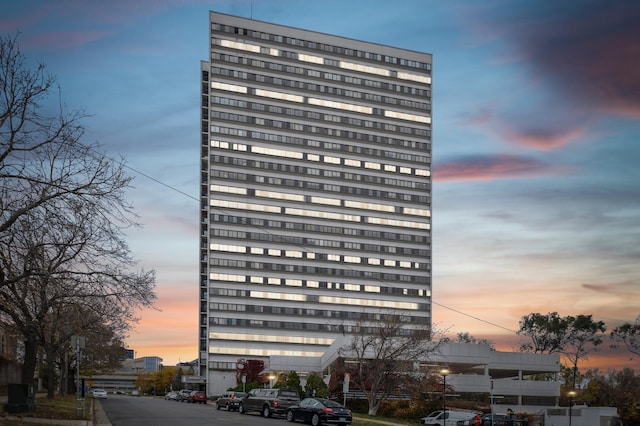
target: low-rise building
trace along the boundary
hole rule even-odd
[[[538,412],[543,408],[557,406],[560,395],[560,359],[558,354],[539,354],[516,352],[502,352],[493,350],[486,344],[446,343],[423,360],[425,366],[430,366],[435,374],[444,366],[451,372],[446,378],[447,384],[452,387],[457,395],[472,394],[487,394],[495,412],[505,412],[508,407],[518,412]],[[306,381],[306,375],[311,372],[320,372],[324,375],[329,375],[341,356],[348,358],[348,355],[339,349],[346,346],[347,340],[338,341],[320,358],[280,356],[271,356],[268,365],[271,373],[295,371]],[[235,386],[234,382],[227,386]]]

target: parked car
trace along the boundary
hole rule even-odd
[[[182,389],[184,390],[180,390],[177,394],[176,400],[180,402],[184,402],[188,401],[188,399],[192,391],[191,389]]]
[[[165,399],[168,400],[176,400],[177,398],[177,392],[173,391],[171,391],[165,394]]]
[[[96,388],[92,390],[92,394],[93,398],[107,398],[107,391],[101,388]]]
[[[228,391],[222,394],[216,401],[216,407],[219,411],[219,409],[224,408],[228,411],[237,411],[239,407],[240,400],[247,395],[243,392]]]
[[[300,401],[297,391],[289,389],[252,389],[246,396],[242,398],[239,404],[238,411],[242,414],[255,411],[259,412],[266,418],[271,417],[272,414],[285,414],[287,409],[291,406],[299,403]]]
[[[297,404],[290,406],[286,412],[286,418],[288,422],[299,421],[309,423],[313,426],[318,426],[322,424],[337,424],[341,426],[351,425],[352,421],[352,415],[351,410],[347,409],[337,402],[322,398],[317,398],[313,397],[304,399]]]
[[[134,390],[131,392],[131,396],[136,396],[136,397],[140,396],[140,392],[138,390]]]
[[[189,396],[187,400],[187,402],[192,403],[199,403],[206,404],[207,402],[207,397],[205,392],[203,391],[192,391]]]
[[[481,426],[503,426],[509,424],[509,420],[507,414],[493,414],[493,418],[491,414],[486,414],[481,417]],[[492,422],[492,417],[493,419],[493,425]]]
[[[490,414],[485,414],[481,416],[481,426],[505,426],[509,424],[508,419],[506,414],[493,414],[493,424],[492,421],[492,414],[488,413]],[[474,419],[469,419],[471,420],[458,421],[456,426],[474,426]]]
[[[446,410],[444,413],[441,409],[440,411],[435,411],[431,413],[427,416],[420,419],[420,423],[422,424],[434,426],[457,426],[459,421],[463,421],[472,419],[476,414],[476,413],[469,411],[464,411]]]

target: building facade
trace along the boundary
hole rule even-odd
[[[210,60],[201,62],[201,201],[199,357],[200,375],[206,378],[208,395],[217,394],[236,384],[237,359],[268,359],[275,356],[320,358],[338,336],[347,335],[359,320],[375,320],[386,314],[402,316],[417,327],[431,326],[431,54],[417,52],[212,12],[210,14]]]

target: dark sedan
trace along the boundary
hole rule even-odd
[[[298,421],[309,423],[313,426],[318,426],[322,424],[327,424],[350,425],[352,422],[352,415],[351,411],[340,404],[334,401],[322,398],[305,398],[297,404],[288,408],[286,414],[286,418],[289,422]]]

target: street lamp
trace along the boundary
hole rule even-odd
[[[576,395],[576,392],[572,390],[568,392],[569,400],[569,426],[573,425],[572,424],[572,411],[573,399]]]
[[[440,370],[440,373],[443,377],[443,419],[446,424],[446,376],[450,374],[450,370],[446,368]]]

